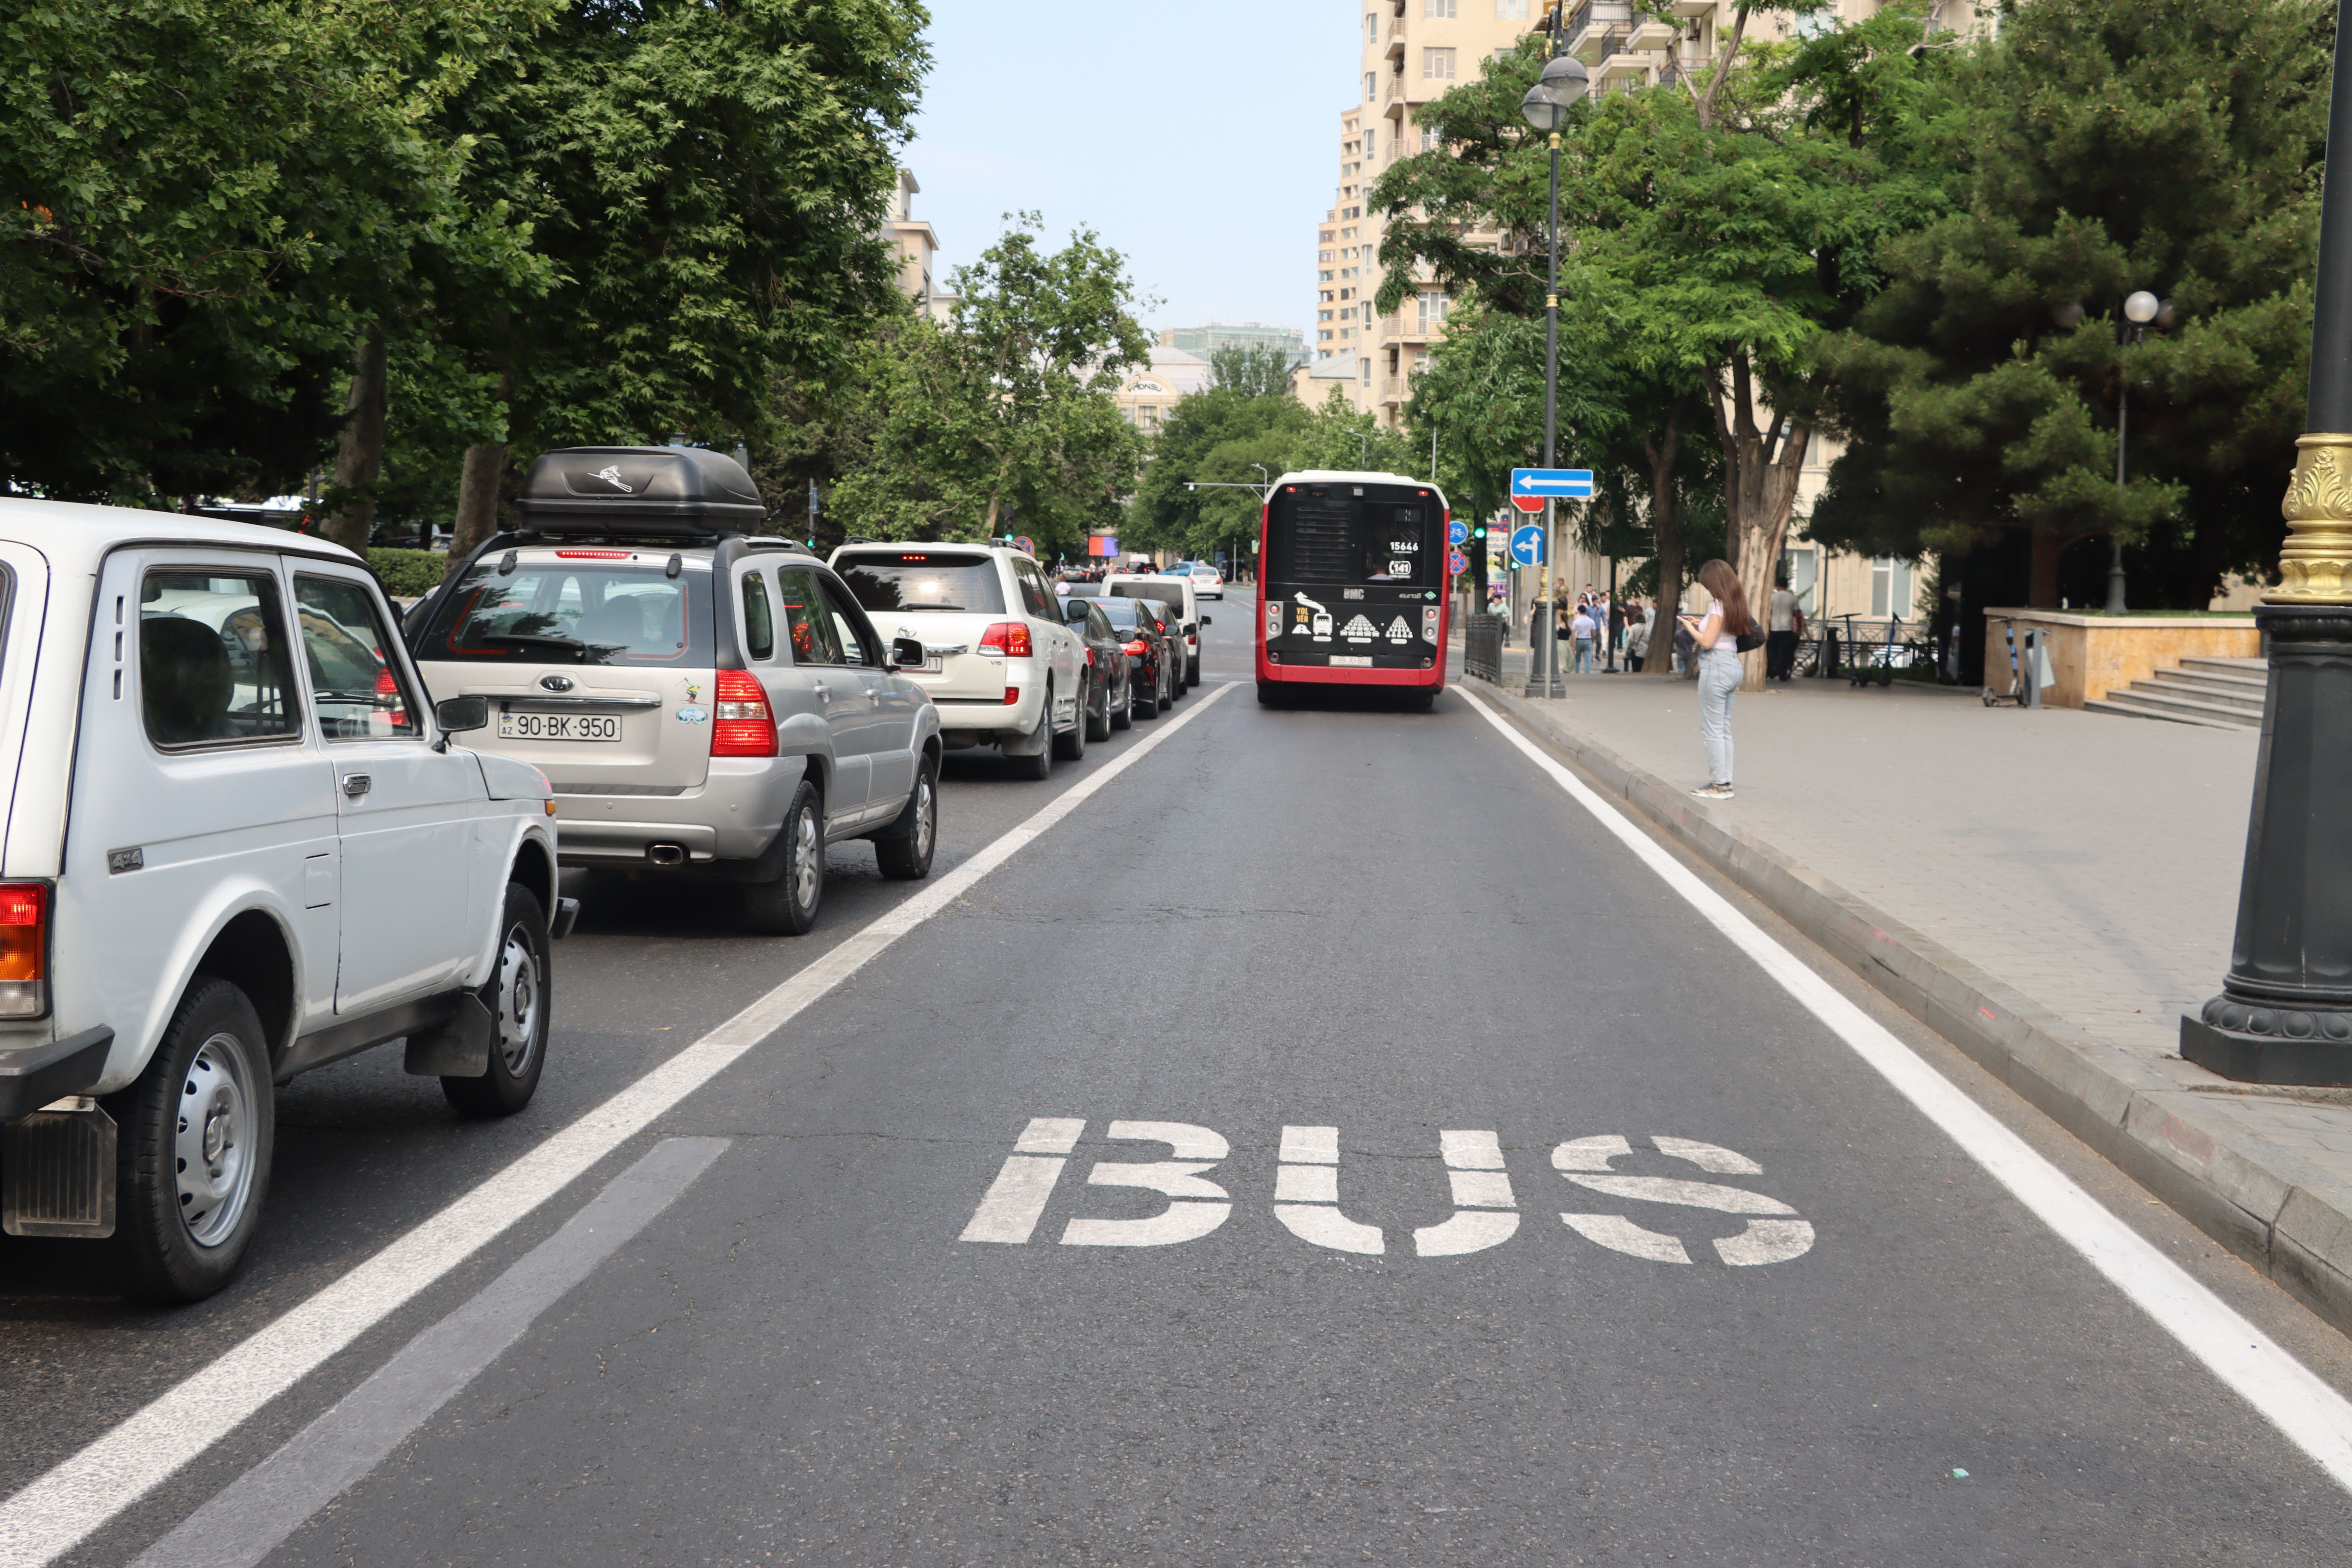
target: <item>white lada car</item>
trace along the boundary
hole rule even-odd
[[[550,942],[568,930],[577,906],[556,897],[557,835],[548,780],[535,768],[452,742],[488,720],[478,699],[429,703],[379,584],[352,552],[277,530],[154,512],[0,498],[0,1227],[11,1236],[71,1238],[110,1246],[125,1289],[149,1300],[192,1300],[227,1283],[257,1229],[272,1168],[274,1085],[382,1043],[405,1039],[408,1071],[438,1078],[451,1105],[469,1115],[510,1114],[530,1100],[545,1060],[551,1005]]]
[[[835,550],[830,563],[885,637],[919,639],[924,662],[908,672],[929,696],[949,750],[994,744],[1025,777],[1046,778],[1055,757],[1076,761],[1087,744],[1085,717],[1098,705],[1097,680],[1085,644],[1064,621],[1055,589],[1032,556],[1013,548],[980,544],[858,542]]]

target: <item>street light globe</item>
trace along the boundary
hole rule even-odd
[[[1523,118],[1536,130],[1548,132],[1555,131],[1564,122],[1568,107],[1584,95],[1589,86],[1589,74],[1583,63],[1572,57],[1561,57],[1549,61],[1537,82],[1524,97],[1520,107]]]
[[[2124,305],[2125,314],[2129,321],[2137,325],[2145,325],[2155,320],[2160,309],[2160,302],[2157,296],[2147,290],[2138,290],[2128,296]]]

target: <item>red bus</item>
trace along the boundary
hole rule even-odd
[[[1444,686],[1448,618],[1446,560],[1449,514],[1444,494],[1434,484],[1385,472],[1309,471],[1286,474],[1277,480],[1264,509],[1259,554],[1261,605],[1256,638],[1256,681],[1260,701],[1270,705],[1310,689],[1343,686],[1389,689],[1425,709]]]

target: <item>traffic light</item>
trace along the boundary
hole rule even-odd
[[[1475,540],[1484,540],[1487,534],[1487,529],[1483,525],[1475,525],[1471,531],[1471,537]]]

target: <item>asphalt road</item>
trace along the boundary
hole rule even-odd
[[[57,1562],[319,1563],[2341,1563],[2352,1558],[2346,1492],[2066,1244],[1451,690],[1432,712],[1258,709],[1245,682],[1250,602],[1212,604],[1207,685],[1042,785],[1012,782],[988,759],[950,763],[937,880],[1075,787],[1068,813],[876,956],[142,1497],[86,1499],[95,1528]],[[505,1124],[462,1124],[385,1053],[310,1075],[285,1091],[268,1226],[239,1284],[197,1308],[155,1313],[110,1300],[70,1244],[0,1246],[0,1493],[32,1484],[225,1352],[268,1352],[263,1328],[682,1051],[914,897],[848,852],[817,933],[793,941],[736,935],[723,909],[630,884],[600,885],[558,960],[558,1032],[539,1100]],[[2352,1389],[2345,1342],[1742,900],[1737,907],[2328,1385]],[[1164,726],[1169,738],[1084,794]]]

